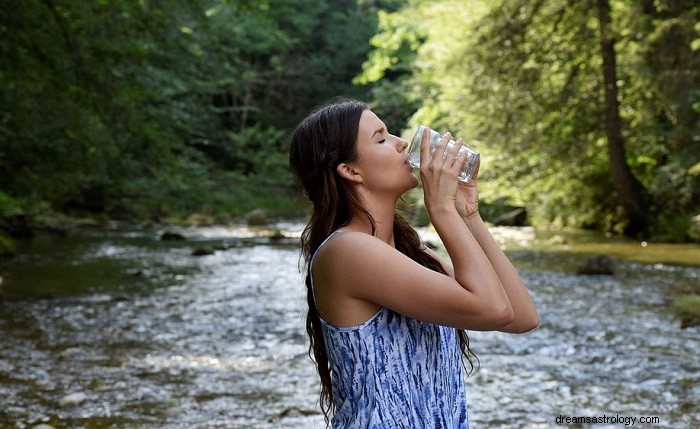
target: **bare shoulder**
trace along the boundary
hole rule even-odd
[[[352,326],[360,324],[367,320],[381,308],[382,304],[368,299],[358,292],[368,281],[357,273],[367,269],[368,260],[379,255],[396,252],[393,248],[375,237],[362,232],[346,231],[333,236],[318,250],[312,269],[314,280],[316,301],[319,313],[324,320],[336,326]]]
[[[402,254],[386,243],[373,236],[362,232],[348,231],[337,234],[330,238],[318,252],[313,267],[314,277],[326,280],[324,283],[335,289],[341,289],[354,282],[345,281],[351,278],[351,275],[364,268],[374,259],[392,259]]]
[[[391,268],[389,264],[396,263],[420,266],[412,260],[388,244],[374,236],[362,232],[348,231],[333,236],[319,251],[314,264],[314,272],[322,273],[327,270],[333,271],[329,275],[342,283],[342,279],[350,279],[349,275],[356,275],[361,270],[369,269],[372,275],[379,276],[386,271],[384,267]]]

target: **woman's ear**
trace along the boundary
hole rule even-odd
[[[337,167],[337,171],[339,175],[343,178],[356,183],[362,183],[362,178],[358,171],[351,165],[346,163],[340,163]]]

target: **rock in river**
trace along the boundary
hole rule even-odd
[[[59,404],[61,407],[65,407],[76,406],[84,402],[87,398],[86,394],[82,392],[72,393],[67,395],[60,399]]]
[[[608,275],[614,274],[614,263],[612,257],[605,255],[594,255],[589,257],[585,263],[577,268],[576,274],[585,274]]]

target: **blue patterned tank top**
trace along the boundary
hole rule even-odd
[[[323,335],[326,345],[331,371],[333,398],[338,410],[331,419],[332,429],[468,429],[468,418],[465,385],[458,337],[455,329],[423,322],[400,314],[383,307],[367,321],[357,326],[349,327],[337,327],[326,322],[321,318]],[[322,243],[319,249],[334,235],[336,231]],[[314,289],[313,277],[311,283]]]

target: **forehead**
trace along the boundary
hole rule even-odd
[[[375,113],[368,109],[367,109],[362,112],[359,123],[358,136],[359,139],[367,139],[371,138],[374,133],[378,130],[384,128],[384,124]]]

